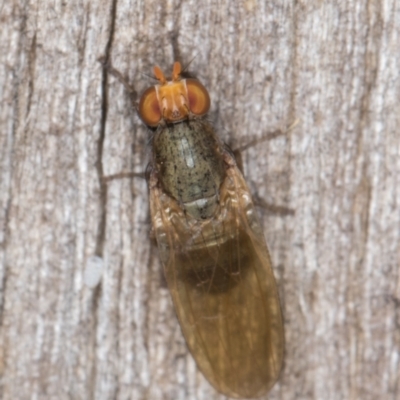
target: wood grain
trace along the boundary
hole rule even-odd
[[[49,2],[10,0],[0,5],[0,290],[0,391],[2,399],[222,399],[198,372],[181,335],[150,233],[146,182],[139,178],[102,181],[101,177],[122,172],[144,172],[147,163],[149,133],[132,110],[131,98],[123,86],[103,69],[97,59],[106,56],[140,92],[152,83],[151,70],[156,63],[167,72],[178,59],[209,88],[212,104],[210,117],[223,139],[235,147],[299,121],[293,130],[243,152],[245,175],[254,193],[269,204],[291,208],[294,215],[260,210],[280,290],[285,322],[286,349],[284,371],[268,399],[399,399],[400,311],[400,212],[400,102],[400,9],[397,1],[309,1],[138,1],[132,0]],[[83,281],[86,262],[93,255],[101,256],[105,263],[100,285],[88,288]]]

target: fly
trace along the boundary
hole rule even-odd
[[[210,108],[210,98],[206,88],[196,79],[181,79],[181,64],[175,61],[171,80],[167,80],[159,67],[153,69],[159,83],[147,89],[140,98],[138,112],[144,123],[154,130],[152,142],[152,155],[148,177],[151,219],[168,286],[186,343],[199,368],[210,383],[221,393],[231,397],[258,397],[269,391],[278,378],[282,366],[284,343],[282,318],[277,287],[272,271],[270,258],[263,234],[248,187],[232,153],[216,135],[211,124],[204,117]]]

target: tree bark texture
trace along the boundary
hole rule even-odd
[[[303,0],[183,1],[94,0],[69,1],[7,0],[0,5],[0,272],[0,391],[2,399],[223,399],[201,375],[186,347],[172,305],[151,233],[146,182],[141,178],[123,178],[104,183],[102,177],[121,172],[144,172],[149,158],[149,133],[132,108],[131,96],[120,82],[103,69],[97,58],[105,57],[132,83],[138,93],[153,84],[152,67],[157,63],[168,75],[175,60],[181,61],[209,90],[212,102],[210,117],[223,140],[234,148],[281,129],[284,134],[243,151],[245,177],[254,195],[271,206],[259,208],[279,287],[284,317],[286,349],[282,376],[266,399],[398,399],[400,351],[400,133],[400,4],[397,0],[307,1]],[[100,284],[87,286],[84,278],[88,260],[97,255],[104,261]]]

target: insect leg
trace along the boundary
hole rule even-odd
[[[121,172],[119,173],[113,174],[106,176],[102,177],[103,182],[106,183],[107,183],[113,180],[127,178],[131,178],[138,177],[144,179],[146,179],[146,174],[143,172],[139,173],[129,172]]]
[[[261,138],[257,138],[252,140],[245,144],[240,146],[234,150],[235,155],[237,151],[238,152],[241,152],[253,147],[260,143],[274,139],[280,136],[284,136],[289,134],[299,123],[299,119],[298,119],[292,123],[288,128],[284,130],[278,129],[272,132],[267,133],[262,136]]]
[[[235,155],[236,162],[241,172],[243,173],[243,162],[241,153],[246,150],[266,141],[274,139],[278,137],[286,135],[294,129],[298,124],[300,120],[297,120],[293,123],[284,131],[280,129],[274,131],[263,135],[261,138],[254,139],[245,144],[240,146],[231,152]],[[295,211],[290,208],[269,203],[255,195],[253,195],[253,200],[255,205],[264,209],[271,214],[285,216],[294,215]]]
[[[98,58],[98,60],[106,70],[109,73],[116,78],[119,82],[123,84],[125,88],[128,92],[135,110],[136,109],[138,108],[137,97],[137,93],[133,85],[131,85],[127,79],[123,76],[123,74],[112,66],[111,61],[107,61],[105,56]]]

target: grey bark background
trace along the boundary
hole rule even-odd
[[[400,5],[396,0],[306,1],[145,1],[126,0],[26,1],[8,0],[0,4],[0,178],[0,312],[0,393],[2,399],[222,399],[201,375],[186,348],[163,279],[156,248],[151,242],[146,182],[141,179],[120,179],[102,185],[100,177],[126,171],[143,172],[147,163],[149,133],[132,110],[130,97],[122,85],[102,69],[96,58],[105,56],[141,91],[152,84],[152,68],[156,63],[169,75],[174,59],[186,64],[210,91],[212,106],[210,116],[222,138],[234,147],[299,121],[296,127],[286,134],[243,152],[245,175],[252,191],[267,203],[292,209],[295,215],[284,215],[259,208],[278,283],[285,322],[286,355],[282,376],[267,398],[272,399],[399,399],[400,313],[399,248],[400,230],[400,141],[398,129],[400,122]],[[96,254],[105,261],[100,283],[94,288],[85,285],[84,274],[88,260]]]

